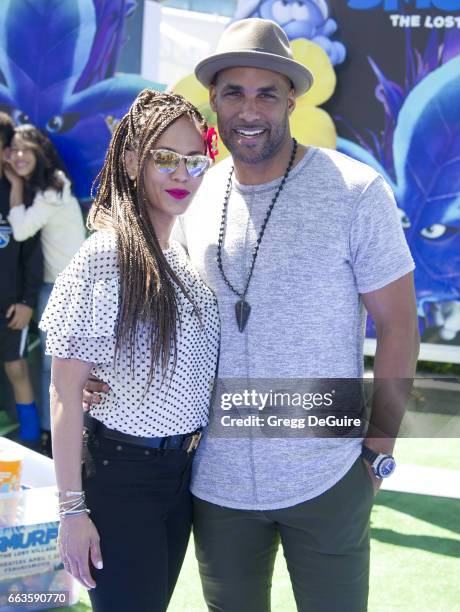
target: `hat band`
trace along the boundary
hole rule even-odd
[[[273,55],[280,58],[285,59],[293,59],[289,55],[277,53],[276,51],[270,50],[266,48],[250,47],[252,48],[234,49],[227,51],[217,51],[217,55],[229,53],[237,53],[256,52]]]

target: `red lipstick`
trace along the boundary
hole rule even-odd
[[[187,190],[179,189],[173,189],[171,190],[166,190],[166,192],[172,196],[174,198],[179,200],[183,199],[189,195],[191,193]]]

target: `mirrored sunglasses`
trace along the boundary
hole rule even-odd
[[[176,152],[165,149],[156,149],[151,151],[153,161],[156,168],[160,173],[171,174],[178,168],[180,163],[184,158],[187,171],[190,176],[194,178],[202,176],[209,168],[211,164],[211,159],[205,155],[195,154],[197,155],[182,155]]]

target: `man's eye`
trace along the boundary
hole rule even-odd
[[[234,97],[240,95],[240,92],[232,91],[230,92],[228,92],[224,95],[227,97],[233,96]]]

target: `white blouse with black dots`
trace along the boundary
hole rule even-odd
[[[47,332],[46,352],[56,357],[77,359],[95,364],[91,372],[110,386],[110,392],[102,395],[101,403],[91,408],[91,415],[110,428],[133,435],[153,437],[187,433],[207,424],[212,385],[216,369],[220,329],[216,298],[192,267],[182,246],[176,242],[171,242],[170,248],[163,253],[199,309],[200,317],[181,291],[177,289],[179,316],[177,331],[177,362],[174,371],[170,363],[164,383],[159,365],[152,382],[148,387],[148,376],[150,365],[151,343],[145,329],[140,327],[134,354],[134,368],[130,367],[128,347],[122,346],[115,360],[116,325],[119,307],[119,276],[115,233],[110,230],[100,230],[93,234],[83,245],[67,268],[58,277],[39,327]]]

